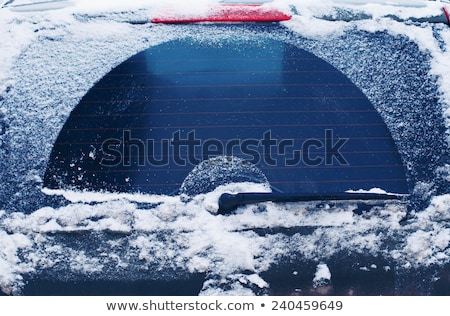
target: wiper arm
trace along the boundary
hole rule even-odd
[[[255,193],[251,192],[249,193],[241,193],[233,194],[225,193],[220,196],[218,204],[219,204],[218,214],[224,215],[230,213],[239,206],[244,205],[270,201],[275,202],[292,202],[325,201],[329,200],[340,201],[362,200],[366,201],[373,200],[403,200],[404,195],[370,193],[350,193],[324,194],[294,194],[272,193]]]

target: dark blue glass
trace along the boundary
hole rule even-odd
[[[232,156],[256,166],[266,177],[273,191],[287,193],[332,193],[361,189],[381,188],[389,192],[408,193],[403,163],[387,126],[364,94],[345,75],[317,56],[285,42],[267,38],[258,38],[254,40],[224,40],[219,43],[190,39],[176,40],[152,47],[128,59],[100,80],[85,96],[71,114],[60,133],[51,155],[45,177],[45,187],[165,194],[177,194],[185,179],[199,162],[218,156]],[[248,181],[258,182],[249,174]]]

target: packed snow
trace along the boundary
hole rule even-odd
[[[356,216],[357,203],[265,203],[241,207],[231,216],[216,215],[218,197],[225,192],[267,192],[265,184],[240,183],[221,187],[212,192],[198,195],[186,201],[176,196],[49,190],[42,188],[42,179],[52,146],[70,112],[89,89],[114,67],[133,55],[151,46],[182,37],[200,38],[204,36],[186,26],[154,25],[145,22],[168,9],[176,7],[179,14],[200,14],[219,1],[141,0],[134,1],[114,0],[101,1],[73,0],[45,11],[24,5],[32,1],[7,1],[0,11],[0,180],[0,288],[5,294],[20,295],[27,279],[43,272],[63,278],[122,279],[165,278],[172,273],[203,273],[207,276],[200,295],[253,295],[269,291],[270,285],[261,275],[271,267],[291,258],[306,258],[317,265],[316,273],[310,276],[311,285],[329,284],[332,273],[326,263],[337,254],[350,252],[380,256],[404,269],[449,265],[450,259],[450,57],[450,29],[447,24],[425,22],[434,17],[442,17],[441,2],[413,1],[347,1],[278,0],[263,4],[293,14],[292,20],[283,23],[287,34],[265,34],[290,41],[324,59],[348,76],[368,97],[386,121],[407,167],[411,188],[410,217],[405,219],[408,209],[404,203],[393,201]],[[254,36],[252,32],[235,25],[225,29],[208,27],[204,34],[217,41],[232,36]],[[284,234],[282,229],[314,227],[313,232]],[[422,108],[423,101],[434,98],[435,102]],[[274,233],[260,233],[262,229],[272,229]],[[375,187],[371,192],[379,193],[383,190]],[[348,188],[353,192],[361,192],[356,188]]]
[[[327,265],[323,263],[319,263],[321,264],[317,265],[316,272],[313,279],[313,283],[316,287],[325,285],[329,283],[331,279],[331,273]]]

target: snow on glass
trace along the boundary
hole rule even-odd
[[[240,208],[234,216],[216,216],[217,200],[222,192],[266,192],[271,190],[263,184],[241,183],[220,187],[210,193],[198,195],[187,201],[168,196],[90,192],[46,191],[46,195],[59,195],[71,202],[58,208],[44,205],[31,206],[22,213],[6,207],[0,213],[0,288],[7,294],[20,294],[24,276],[60,266],[75,274],[90,275],[112,269],[127,276],[144,272],[186,269],[191,273],[211,273],[236,280],[237,284],[249,282],[260,288],[269,286],[259,275],[283,257],[293,254],[321,262],[310,281],[318,284],[330,280],[331,274],[325,260],[340,251],[380,253],[406,267],[449,262],[450,220],[450,194],[434,194],[435,183],[425,181],[416,183],[415,192],[431,198],[414,220],[403,226],[398,222],[407,213],[404,204],[391,203],[374,211],[377,217],[353,216],[356,204],[321,205],[321,209],[310,212],[318,206],[313,203],[276,204],[268,202],[263,206],[251,205]],[[199,36],[180,26],[178,35],[172,26],[141,26],[132,22],[147,20],[165,6],[176,5],[179,12],[188,14],[204,12],[213,1],[206,0],[190,2],[176,0],[164,1],[98,1],[76,0],[67,7],[56,11],[28,12],[0,9],[0,141],[1,156],[6,155],[2,144],[9,142],[10,167],[3,169],[2,197],[14,199],[27,208],[26,195],[18,189],[22,185],[39,190],[45,162],[64,120],[91,86],[110,70],[134,54],[146,48],[184,35]],[[332,41],[355,29],[369,33],[386,32],[394,36],[402,36],[414,42],[420,51],[429,56],[429,74],[437,78],[442,118],[447,128],[440,137],[447,139],[450,134],[450,61],[448,54],[450,43],[450,28],[437,25],[404,23],[386,17],[386,10],[401,20],[410,16],[439,14],[440,7],[431,2],[424,6],[422,1],[409,1],[410,7],[385,6],[375,3],[356,6],[349,1],[341,6],[373,17],[362,21],[345,22],[316,18],[337,14],[329,2],[318,3],[305,0],[280,0],[267,4],[285,11],[296,7],[301,13],[283,24],[290,30],[310,41]],[[86,247],[79,249],[55,240],[54,233],[97,233],[100,237],[110,232],[118,235],[114,240],[102,239],[95,249]],[[319,225],[314,233],[289,237],[279,234],[260,236],[252,228],[291,227]],[[450,181],[450,165],[445,163],[436,168],[436,174],[446,181]],[[211,283],[204,285],[203,295],[223,294],[223,289]],[[396,248],[386,247],[391,235],[404,241]],[[234,294],[253,294],[240,285],[228,290]],[[222,38],[230,35],[220,30],[211,30],[210,37]],[[332,63],[334,59],[318,49],[313,52]],[[25,145],[30,158],[13,154],[22,151]],[[351,76],[352,70],[344,66],[340,69]],[[251,271],[243,277],[239,271]],[[29,1],[14,1],[21,4]],[[57,85],[58,89],[47,89]]]

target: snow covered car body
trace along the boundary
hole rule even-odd
[[[5,294],[43,295],[74,294],[195,295],[246,294],[371,294],[440,295],[449,293],[448,269],[449,251],[447,108],[450,102],[445,83],[449,78],[445,55],[450,35],[446,24],[426,22],[424,11],[438,16],[443,14],[437,6],[387,7],[394,13],[378,15],[381,7],[370,5],[303,6],[292,2],[272,3],[293,15],[291,20],[280,23],[159,25],[146,23],[163,10],[155,5],[125,6],[102,9],[75,3],[57,14],[4,11],[6,28],[22,39],[8,50],[11,65],[2,80],[2,180],[9,185],[2,187],[1,239],[6,246],[1,257],[1,287]],[[292,139],[313,140],[314,151],[301,158],[312,160],[308,168],[273,168],[265,158],[264,146],[237,154],[239,159],[260,157],[265,166],[239,168],[209,187],[211,170],[192,173],[201,162],[230,152],[205,151],[181,152],[171,158],[185,159],[184,164],[164,164],[164,175],[130,150],[124,161],[101,173],[102,159],[113,161],[115,150],[128,142],[136,152],[146,140],[179,140],[196,142],[189,132],[193,131],[201,142],[216,140],[215,145],[239,142],[264,140],[269,130],[277,142]],[[404,200],[362,201],[310,201],[282,203],[262,202],[238,207],[230,216],[217,215],[219,198],[224,193],[265,192],[330,194],[361,190],[378,193],[373,187],[408,196]],[[325,137],[328,129],[334,133],[329,148],[346,139],[342,157],[335,153],[323,174],[327,145],[316,141]],[[295,147],[286,145],[276,159],[295,158]],[[220,77],[236,71],[245,73],[243,82],[232,84],[236,77]],[[167,134],[147,134],[149,130],[165,130]],[[355,98],[360,109],[348,107]],[[192,107],[213,97],[214,102]],[[200,175],[207,174],[206,179],[198,186]],[[206,74],[216,74],[207,80],[199,78]],[[203,3],[197,10],[202,14],[206,10]],[[214,127],[203,135],[199,129]],[[253,134],[242,136],[250,126]],[[299,112],[296,106],[310,104]],[[282,186],[287,174],[293,177]],[[372,135],[374,125],[381,129]],[[236,166],[242,161],[230,158]],[[210,83],[215,77],[223,81]]]

